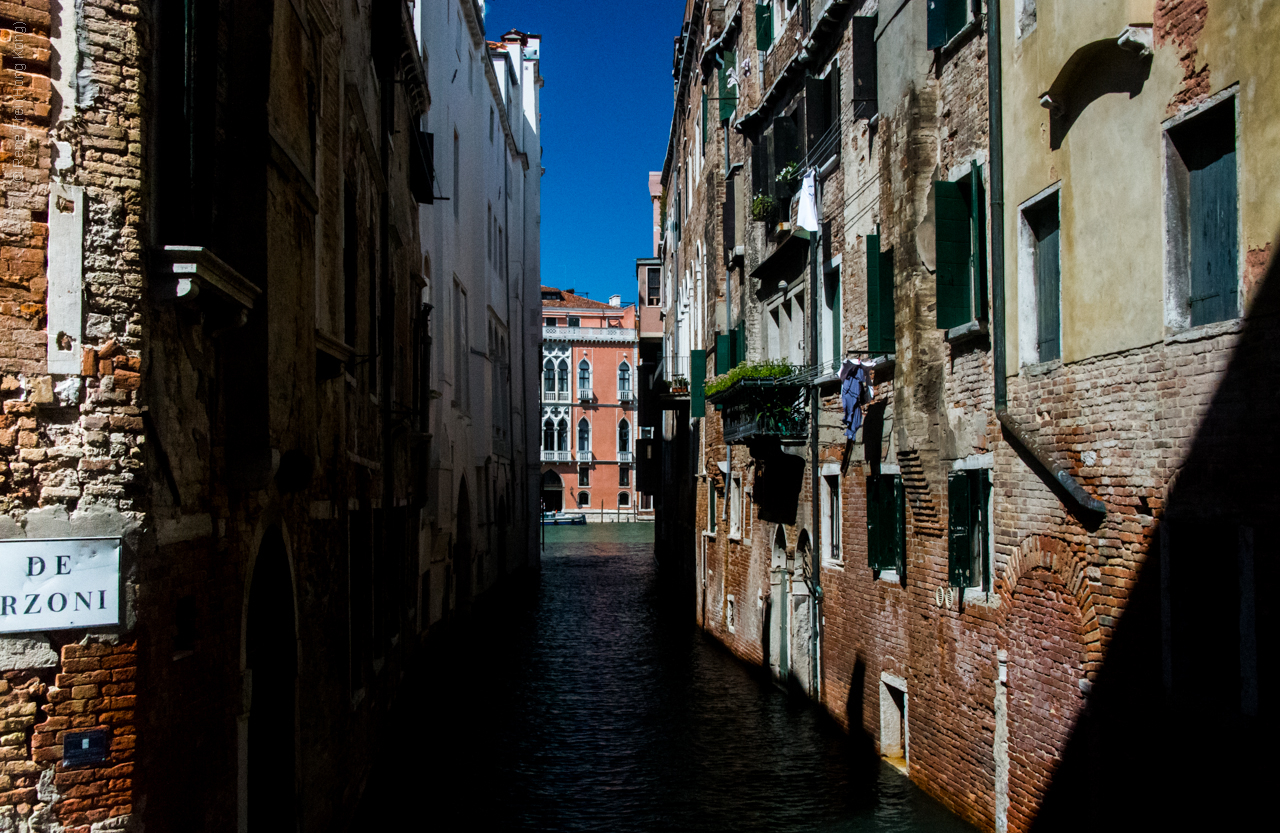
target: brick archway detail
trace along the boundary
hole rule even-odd
[[[1002,579],[997,582],[997,594],[1001,597],[1003,617],[1006,621],[1013,607],[1015,592],[1022,577],[1033,570],[1042,569],[1056,574],[1075,599],[1081,614],[1080,642],[1084,652],[1084,675],[1092,683],[1102,664],[1102,632],[1094,606],[1092,586],[1085,574],[1085,565],[1071,553],[1065,541],[1047,535],[1032,535],[1024,539],[1009,559]]]

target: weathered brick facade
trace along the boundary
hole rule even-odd
[[[665,280],[693,290],[684,265],[700,245],[727,254],[690,324],[668,322],[668,348],[690,335],[711,360],[720,336],[742,320],[748,347],[734,361],[780,358],[801,365],[813,431],[775,448],[757,438],[725,446],[727,409],[690,419],[691,460],[666,471],[695,477],[694,520],[659,545],[670,554],[693,536],[696,621],[741,657],[809,690],[854,737],[867,741],[946,806],[985,830],[1122,828],[1218,812],[1243,819],[1259,798],[1242,787],[1225,809],[1196,789],[1193,774],[1214,743],[1188,726],[1209,710],[1243,741],[1250,785],[1275,727],[1267,659],[1275,654],[1257,589],[1274,571],[1275,536],[1265,528],[1277,450],[1263,424],[1280,416],[1264,394],[1275,377],[1273,240],[1280,207],[1267,191],[1274,144],[1273,95],[1259,85],[1270,60],[1261,44],[1280,22],[1262,3],[1132,2],[1065,14],[1052,0],[1000,4],[1000,49],[989,55],[989,3],[929,4],[802,3],[785,19],[773,4],[690,4],[677,54],[677,112],[664,175],[667,205],[687,200],[692,213],[665,228]],[[801,168],[818,172],[821,261],[786,247],[797,213],[754,219],[725,199],[734,184],[751,196],[767,192],[754,157],[774,119],[812,96],[831,56],[838,57],[846,92],[864,77],[868,51],[879,74],[874,112],[859,98],[840,101],[840,157],[834,169],[802,142]],[[809,317],[824,275],[839,269],[841,350],[856,356],[869,348],[873,241],[893,266],[894,355],[871,371],[875,394],[856,442],[844,446],[838,385],[824,377],[825,319]],[[1230,232],[1199,239],[1229,252],[1226,316],[1192,327],[1185,227],[1196,210],[1180,180],[1209,146],[1231,148]],[[972,225],[971,320],[940,326],[940,191],[961,185]],[[688,195],[688,148],[698,137],[698,79],[713,89],[722,58],[740,85],[729,141],[718,131],[706,142],[711,177]],[[906,538],[903,567],[870,569],[868,478],[900,477]],[[777,659],[778,575],[786,582],[792,660],[808,638],[818,642],[820,678],[814,691],[803,656],[787,670]],[[803,351],[788,355],[768,319],[797,290],[805,293]],[[992,484],[978,523],[966,521],[951,483],[975,470]],[[1037,285],[1041,240],[1032,225],[1053,205],[1056,284]],[[828,477],[839,483],[838,542],[824,521]],[[729,533],[732,478],[744,482],[741,534]],[[990,84],[1002,91],[1001,146],[992,149]],[[966,535],[990,542],[972,551],[978,578],[953,550]],[[930,5],[956,12],[942,36]],[[754,31],[772,5],[774,42]],[[1186,799],[1163,804],[1163,782],[1178,784]],[[865,16],[874,17],[872,41],[858,37]],[[780,517],[774,504],[780,489],[793,497]],[[780,472],[788,457],[802,464],[794,478]]]

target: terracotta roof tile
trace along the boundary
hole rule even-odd
[[[549,286],[543,285],[540,290],[543,296],[542,304],[543,308],[601,309],[618,309],[603,302],[597,301]],[[557,293],[557,298],[553,300],[546,297],[548,293]]]

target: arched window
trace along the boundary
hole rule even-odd
[[[569,375],[568,364],[566,360],[562,359],[558,365],[558,374],[559,390],[562,392],[568,392],[569,388]]]
[[[623,452],[630,452],[630,428],[629,423],[625,418],[619,423],[618,432],[618,451]]]
[[[547,419],[544,424],[543,445],[543,450],[548,451],[552,451],[556,450],[555,442],[556,434],[554,424],[551,419]]]
[[[630,506],[630,495],[626,492],[622,492],[618,494],[618,507],[625,508]]]
[[[586,452],[590,450],[590,423],[584,418],[578,422],[578,448],[579,452]]]
[[[579,390],[591,390],[591,371],[590,366],[586,359],[582,359],[578,365],[578,386]]]
[[[624,360],[619,367],[618,374],[618,387],[619,391],[631,391],[631,368],[628,362]]]
[[[555,385],[555,371],[554,366],[551,360],[547,359],[544,365],[544,387],[546,393],[554,393],[556,388]]]
[[[566,451],[569,449],[568,434],[568,420],[562,417],[557,426],[557,435],[556,450],[561,451]]]
[[[578,493],[577,502],[578,508],[587,508],[590,504],[590,499],[589,494],[585,491],[583,491]]]

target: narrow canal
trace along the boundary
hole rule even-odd
[[[646,831],[973,831],[888,766],[853,750],[847,738],[813,708],[759,678],[695,628],[690,617],[665,614],[657,601],[651,524],[549,528],[538,588],[500,611],[489,610],[469,639],[454,638],[433,659],[427,681],[415,688],[423,700],[422,724],[406,727],[402,761],[388,767],[386,777],[370,787],[369,829],[447,830]]]

